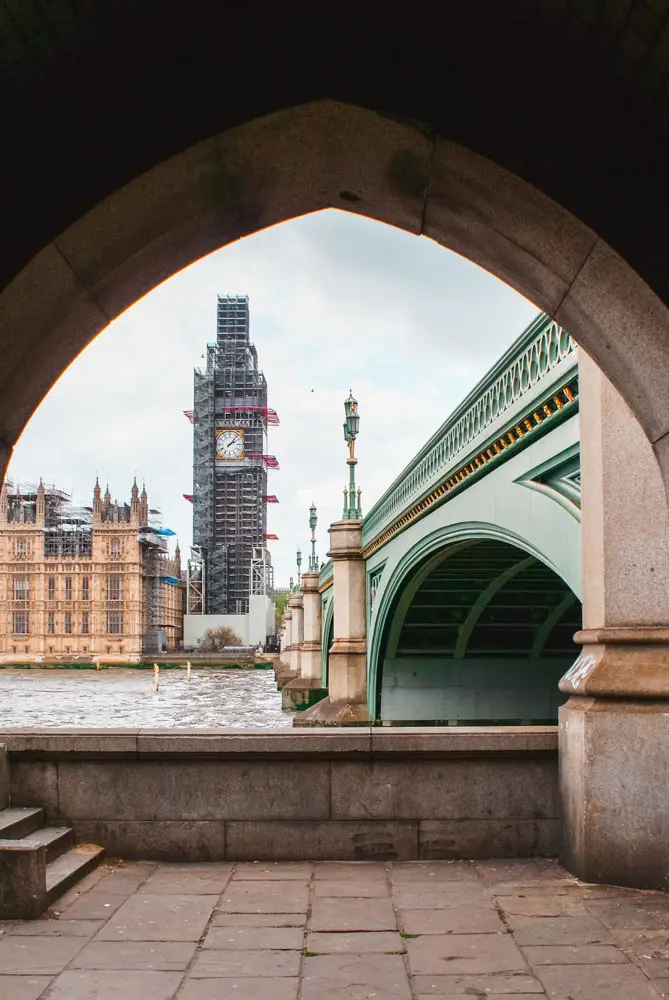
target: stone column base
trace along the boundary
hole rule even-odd
[[[366,704],[342,702],[333,702],[330,697],[326,697],[313,706],[298,714],[293,719],[293,726],[369,726],[370,722]]]
[[[560,743],[560,781],[565,828],[565,838],[562,859],[567,868],[586,881],[610,883],[648,889],[669,889],[669,701],[628,701],[573,697],[559,709]]]
[[[301,676],[294,678],[282,686],[282,707],[290,709],[302,706],[310,706],[319,701],[327,695],[327,689],[322,688],[322,682],[320,678],[310,678]]]
[[[278,689],[282,689],[285,685],[298,676],[291,668],[289,664],[285,662],[280,662],[275,665],[275,676]]]
[[[577,633],[576,640],[585,643],[581,655],[560,683],[560,689],[572,697],[559,711],[560,780],[565,830],[562,858],[566,866],[584,880],[653,889],[669,890],[669,629],[613,629],[609,628]]]

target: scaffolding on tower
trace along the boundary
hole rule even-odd
[[[199,558],[207,584],[199,598],[189,599],[189,607],[200,601],[206,614],[248,613],[254,547],[264,546],[267,523],[267,496],[267,468],[278,469],[277,459],[267,454],[267,427],[279,424],[277,413],[267,406],[267,386],[263,373],[259,370],[256,350],[249,337],[248,296],[218,296],[216,342],[207,345],[203,367],[195,370],[193,411],[183,411],[193,426],[193,492],[183,496],[193,504],[193,540],[199,556],[193,559],[194,575]],[[224,460],[216,451],[217,432],[227,428],[239,430],[243,437],[243,454],[237,459]]]

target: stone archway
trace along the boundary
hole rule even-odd
[[[631,267],[582,222],[520,178],[479,155],[417,126],[349,105],[324,100],[277,112],[233,129],[180,153],[108,196],[43,248],[0,295],[0,345],[6,357],[0,381],[0,468],[4,468],[26,421],[59,375],[97,333],[147,291],[202,255],[269,225],[325,207],[344,208],[429,237],[476,262],[512,285],[565,326],[601,367],[628,402],[654,446],[661,465],[669,465],[669,366],[664,362],[669,345],[667,309]]]

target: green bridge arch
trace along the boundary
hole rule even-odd
[[[556,689],[559,679],[573,661],[576,649],[570,637],[580,626],[581,602],[555,564],[526,538],[497,525],[475,522],[443,526],[425,535],[397,563],[370,618],[368,670],[368,708],[371,718],[387,721],[440,722],[553,721],[561,699]],[[404,714],[398,705],[404,700]]]

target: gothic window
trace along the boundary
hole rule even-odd
[[[28,576],[14,576],[13,581],[13,599],[16,601],[28,601],[30,597],[30,581]]]
[[[29,634],[29,611],[14,611],[12,617],[12,630],[14,634]]]
[[[65,601],[72,601],[72,577],[65,577]]]
[[[111,556],[119,556],[121,551],[121,546],[120,539],[116,538],[112,538],[110,542],[109,551]]]
[[[89,634],[89,615],[87,611],[82,614],[82,623],[81,630],[82,634]]]
[[[47,616],[47,630],[48,634],[55,634],[55,616],[53,612],[49,612]]]
[[[15,555],[20,558],[26,556],[27,552],[27,544],[25,539],[17,539],[15,543]]]
[[[122,598],[122,578],[120,574],[109,574],[107,577],[107,600],[111,602],[119,602]]]
[[[47,599],[52,602],[55,598],[55,578],[52,576],[48,578],[47,585]]]
[[[107,611],[107,634],[118,635],[123,634],[123,611]]]
[[[89,601],[89,577],[82,577],[81,584],[81,597],[82,601]]]
[[[65,634],[72,634],[72,617],[71,612],[65,612],[65,619],[64,630]]]

